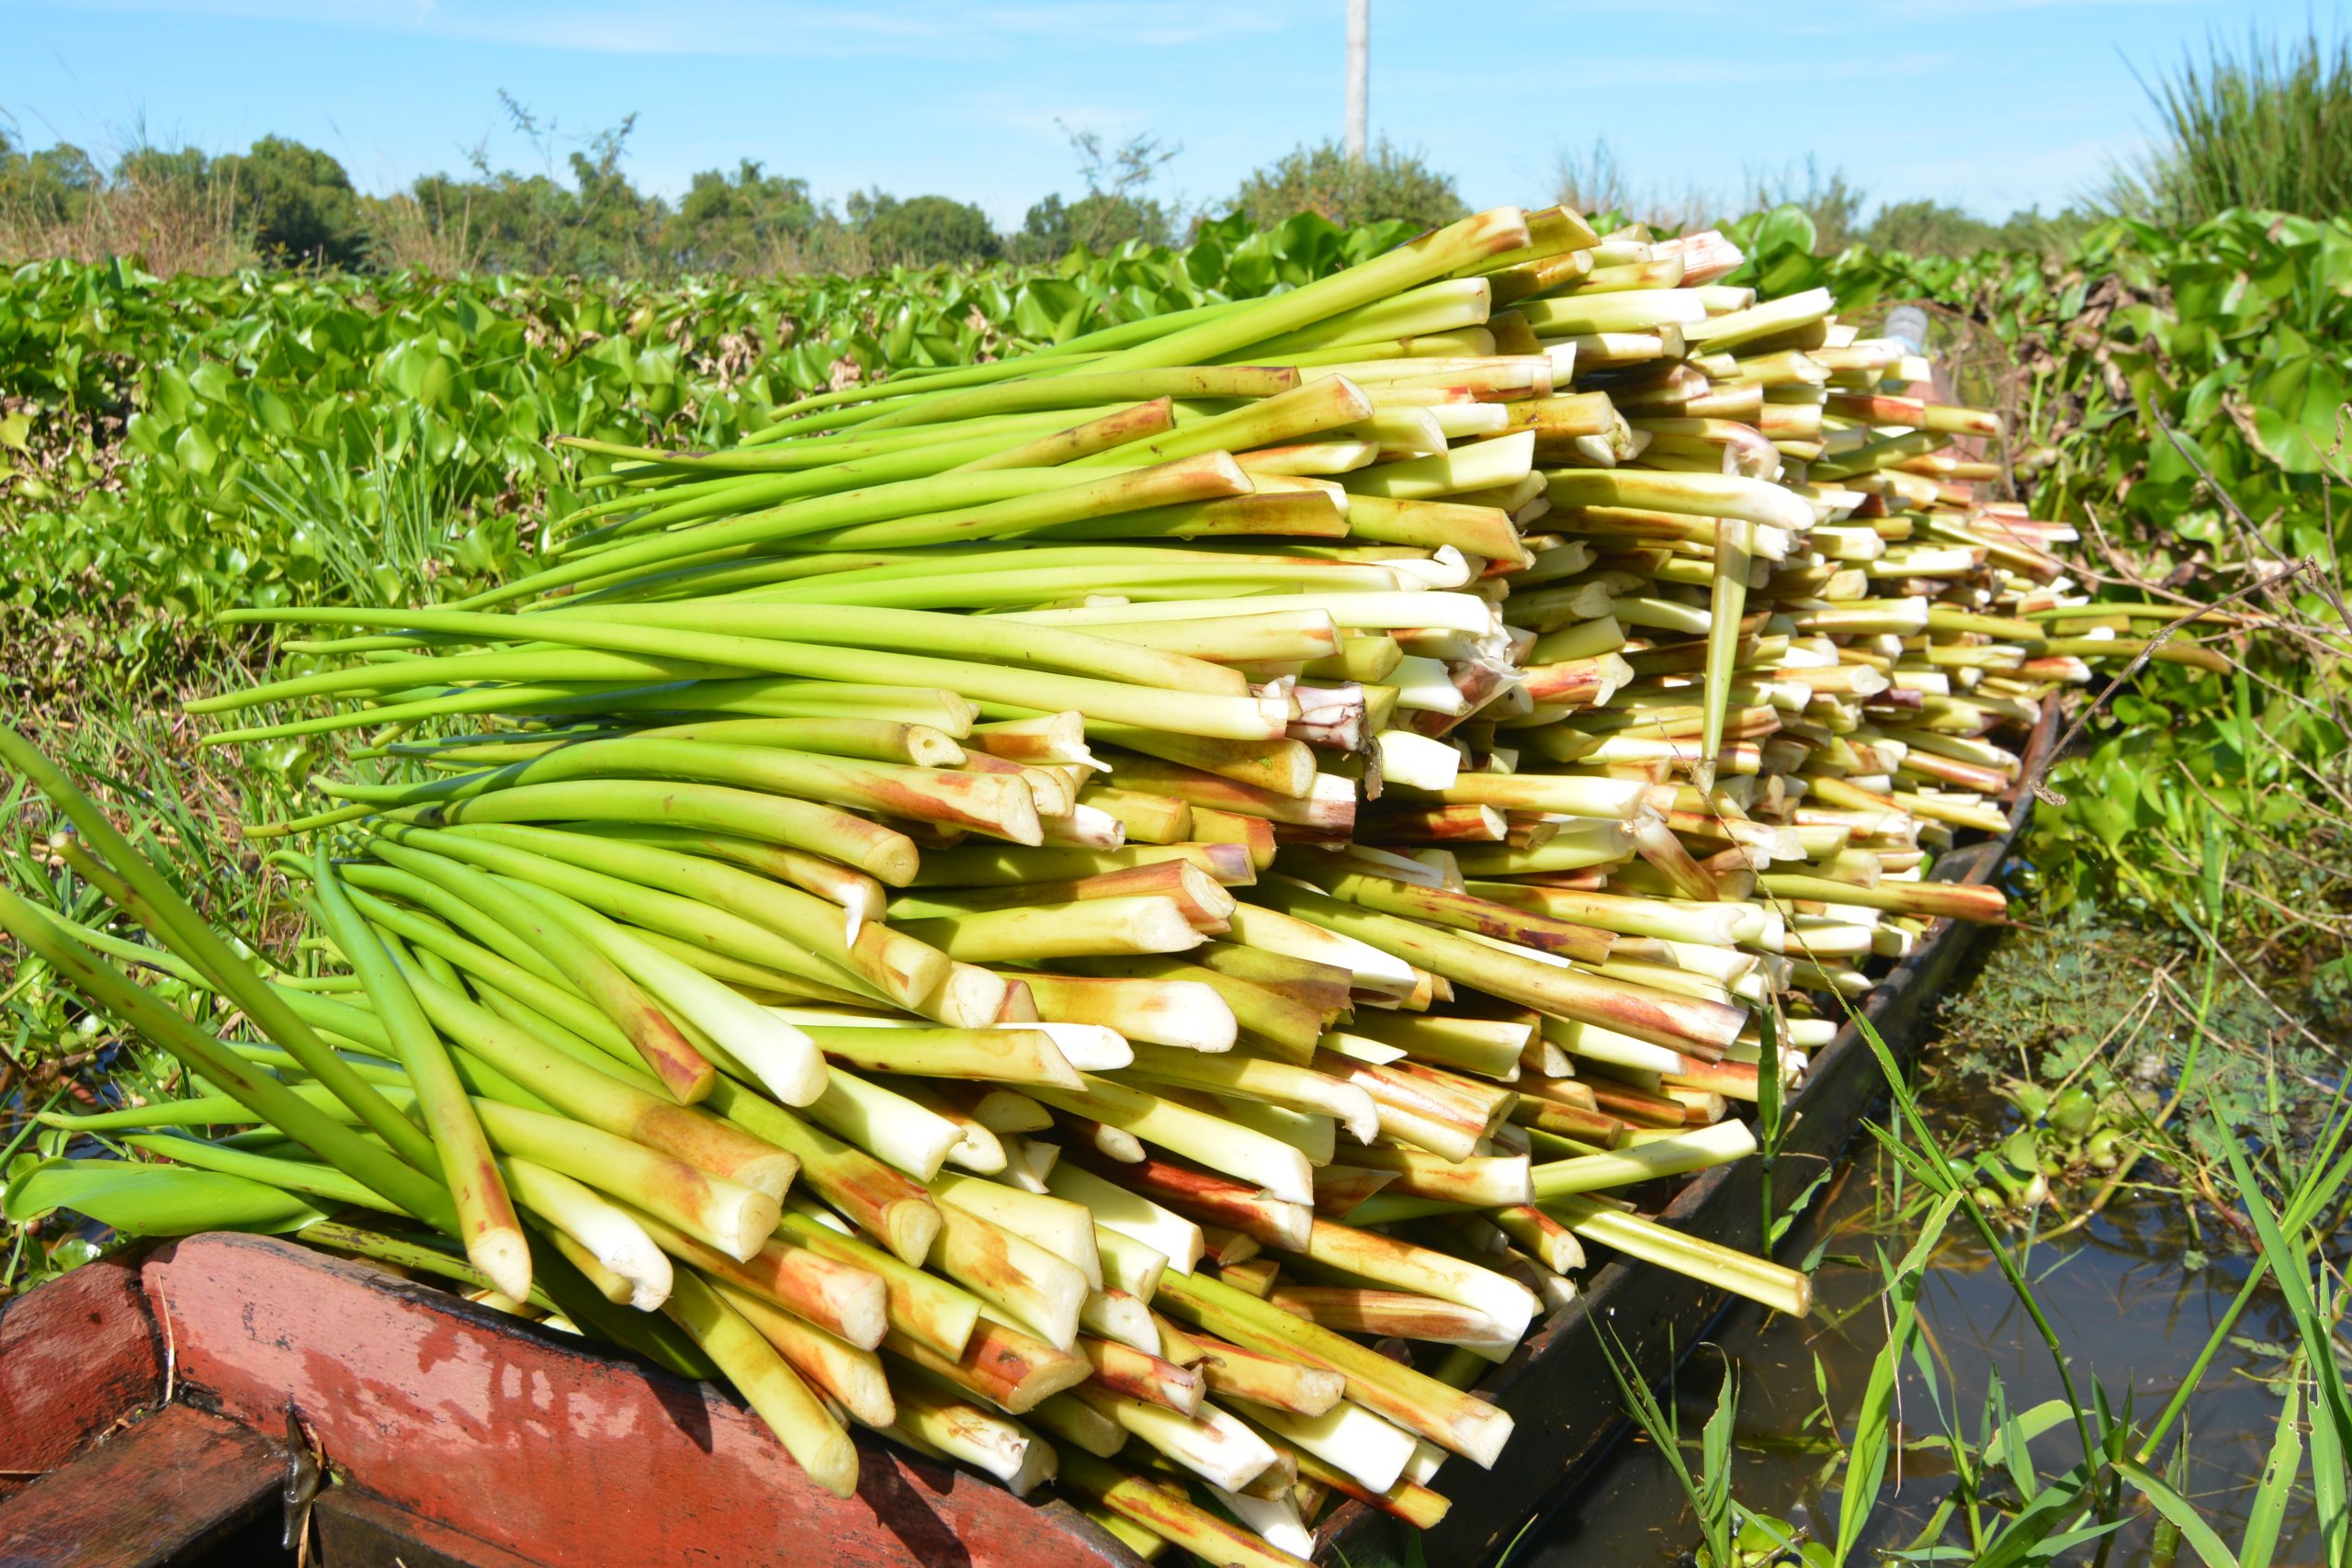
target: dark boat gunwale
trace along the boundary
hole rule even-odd
[[[1517,1428],[1492,1471],[1481,1472],[1451,1459],[1432,1484],[1453,1500],[1445,1520],[1419,1536],[1427,1568],[1464,1568],[1492,1560],[1535,1517],[1557,1508],[1627,1430],[1598,1328],[1603,1321],[1645,1381],[1656,1387],[1671,1375],[1734,1303],[1725,1293],[1667,1270],[1612,1258],[1591,1274],[1579,1292],[1475,1391],[1512,1412]],[[1785,1198],[1806,1194],[1819,1168],[1836,1166],[1860,1134],[1861,1118],[1885,1093],[1881,1068],[1851,1021],[1810,1062],[1806,1083],[1788,1103],[1773,1190]],[[1900,1060],[1914,1053],[1935,998],[1979,931],[1969,923],[1945,920],[1883,978],[1860,1011]],[[1657,1217],[1723,1245],[1760,1252],[1764,1169],[1751,1158],[1701,1173],[1685,1183]],[[1406,1526],[1364,1504],[1351,1501],[1334,1512],[1317,1529],[1316,1562],[1368,1565],[1404,1562]],[[2008,792],[2008,829],[1945,852],[1930,874],[1935,880],[1983,884],[1997,874],[2030,815],[2031,792],[2019,784]],[[2033,728],[2022,759],[2021,778],[2034,779],[2056,738],[2057,706],[2052,702]]]

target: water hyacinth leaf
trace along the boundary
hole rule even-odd
[[[59,1209],[74,1211],[130,1235],[176,1237],[211,1229],[284,1234],[322,1219],[327,1213],[292,1193],[240,1177],[177,1166],[112,1159],[57,1159],[44,1160],[9,1180],[5,1200],[6,1218],[19,1224]]]

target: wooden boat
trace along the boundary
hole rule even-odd
[[[862,1435],[859,1492],[839,1500],[808,1483],[753,1416],[719,1393],[396,1276],[265,1236],[207,1235],[107,1258],[0,1307],[0,1568],[270,1562],[285,1519],[314,1531],[317,1562],[390,1568],[770,1563],[1048,1568],[1136,1564],[1139,1560],[1062,1502],[1023,1503],[989,1481]],[[1666,1270],[1610,1261],[1480,1388],[1515,1416],[1518,1431],[1491,1472],[1449,1463],[1437,1481],[1454,1506],[1419,1543],[1430,1568],[1483,1562],[1569,1490],[1622,1429],[1598,1325],[1603,1323],[1649,1379],[1663,1379],[1727,1303],[1721,1293]],[[1882,1088],[1880,1069],[1850,1024],[1813,1063],[1779,1156],[1776,1192],[1791,1199],[1840,1157]],[[1866,1016],[1897,1052],[1909,1052],[1973,931],[1943,921],[1871,994]],[[1761,1165],[1748,1160],[1693,1178],[1665,1206],[1664,1218],[1690,1232],[1753,1250],[1761,1234]],[[1317,1533],[1320,1561],[1406,1562],[1402,1526],[1360,1504],[1347,1504]],[[1998,871],[2030,803],[2019,795],[2007,833],[1946,854],[1938,877],[1982,883]],[[2030,779],[2052,741],[2054,713],[2046,714],[2025,760]]]

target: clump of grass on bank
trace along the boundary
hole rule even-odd
[[[60,259],[92,265],[117,256],[137,256],[159,275],[221,275],[254,265],[261,259],[254,244],[250,217],[241,210],[233,184],[152,176],[134,168],[100,187],[72,189],[72,200],[60,199],[39,182],[37,168],[25,179],[0,182],[0,257],[10,263]]]
[[[1894,1561],[2016,1564],[2053,1560],[2267,1568],[2276,1561],[2344,1562],[2352,1548],[2352,1404],[2345,1379],[2343,1237],[2352,1216],[2352,1115],[2339,1071],[2289,1112],[2278,1086],[2297,1066],[2291,1049],[2269,1042],[2251,1101],[2221,1086],[2248,1077],[2197,1060],[2239,1048],[2218,1030],[2246,1021],[2241,1006],[2218,1007],[2215,954],[2165,950],[2165,937],[2110,931],[2085,923],[1996,954],[1973,992],[1990,1000],[1988,1053],[2000,1054],[2002,1027],[2104,1029],[2098,1040],[2074,1035],[2039,1066],[2079,1079],[2112,1049],[2129,1052],[2165,979],[2184,969],[2196,991],[2178,1010],[2192,1037],[2184,1075],[2162,1108],[2153,1081],[2120,1099],[2149,1153],[2183,1171],[2181,1196],[2201,1202],[2244,1262],[2187,1375],[2158,1400],[2101,1386],[2041,1293],[2065,1258],[2041,1251],[2097,1211],[2041,1200],[2023,1205],[2022,1228],[2002,1223],[2011,1195],[1953,1140],[1956,1116],[1947,1085],[1915,1090],[1863,1021],[1894,1099],[1884,1128],[1871,1128],[1902,1234],[1901,1255],[1882,1245],[1871,1266],[1884,1285],[1863,1311],[1886,1327],[1858,1404],[1833,1409],[1818,1354],[1820,1478],[1816,1506],[1781,1517],[1753,1505],[1736,1480],[1739,1365],[1727,1359],[1712,1415],[1694,1441],[1673,1406],[1640,1386],[1612,1348],[1612,1369],[1626,1412],[1658,1450],[1690,1509],[1673,1532],[1694,1544],[1697,1568],[1839,1568],[1892,1549]],[[2026,1408],[2011,1403],[1996,1372],[1978,1393],[1935,1340],[1928,1298],[1951,1244],[1970,1231],[2011,1291],[2013,1343],[2044,1351],[2063,1395]],[[2224,1379],[2216,1357],[2225,1345],[2246,1348],[2256,1303],[2282,1342],[2259,1348],[2279,1364],[2265,1380],[2280,1396],[2266,1463],[2227,1499],[2193,1489],[2190,1418],[2199,1393]],[[2130,1145],[2094,1203],[2111,1196],[2143,1157]],[[2148,994],[2113,1012],[2134,976],[2151,976]],[[2140,1554],[2110,1555],[2128,1529]],[[2198,1104],[2184,1112],[2183,1087],[2202,1085]]]
[[[264,950],[295,953],[303,921],[283,878],[240,833],[241,813],[262,800],[290,807],[315,756],[298,750],[206,749],[196,743],[202,723],[178,712],[180,698],[252,678],[217,648],[188,668],[181,682],[151,683],[145,672],[126,674],[92,649],[61,637],[42,646],[62,660],[38,688],[28,678],[0,676],[0,710],[84,780],[118,825],[209,920]],[[0,933],[0,1191],[16,1162],[63,1153],[72,1137],[34,1122],[36,1112],[148,1103],[186,1092],[177,1065],[156,1046],[121,1034],[84,1006],[43,964],[23,963],[12,940]],[[0,883],[70,916],[136,941],[138,929],[68,873],[48,843],[57,815],[24,779],[0,774]],[[0,1228],[0,1301],[86,1261],[96,1252],[89,1227],[38,1220]],[[176,1008],[199,1007],[203,998],[169,976],[161,976],[154,993]]]
[[[1881,1199],[1901,1195],[1900,1235],[1883,1236],[1870,1259],[1848,1258],[1877,1288],[1806,1326],[1816,1342],[1850,1336],[1877,1349],[1859,1369],[1860,1398],[1831,1403],[1826,1346],[1811,1357],[1823,1404],[1790,1435],[1786,1405],[1751,1430],[1742,1420],[1740,1361],[1694,1357],[1677,1398],[1656,1398],[1617,1366],[1619,1393],[1689,1508],[1661,1533],[1700,1568],[1834,1568],[1876,1561],[2020,1564],[2038,1562],[2264,1568],[2281,1562],[2342,1562],[2352,1540],[2352,1408],[2345,1396],[2340,1253],[2352,1166],[2339,1102],[2301,1165],[2275,1185],[2233,1148],[2220,1164],[2230,1220],[2245,1236],[2243,1266],[2203,1288],[2215,1311],[2181,1330],[2196,1353],[2177,1382],[2143,1365],[2119,1388],[2094,1382],[2088,1347],[2052,1326],[2064,1321],[2066,1250],[2048,1235],[2006,1235],[1943,1171],[1956,1163],[1926,1122],[1909,1118],[1880,1140]],[[1950,1271],[1981,1266],[1988,1255],[2016,1305],[1982,1331],[2050,1360],[2046,1375],[2006,1381],[2002,1371],[1959,1362],[1936,1326],[1952,1325]],[[2269,1421],[2246,1410],[2245,1369],[2228,1367],[2232,1352],[2259,1356],[2278,1406]],[[1818,1454],[1817,1468],[1792,1501],[1770,1461]],[[2249,1429],[2195,1428],[2220,1398]],[[2064,1393],[2029,1404],[2029,1387],[2054,1382]],[[1781,1369],[1748,1364],[1753,1382]],[[1689,1418],[1713,1406],[1699,1432]]]
[[[1963,258],[1987,252],[2028,252],[2052,258],[2066,257],[2096,223],[2119,215],[2185,230],[2234,209],[2281,212],[2323,220],[2352,211],[2352,34],[2329,42],[2315,28],[2296,38],[2251,34],[2241,51],[2216,39],[2165,75],[2144,84],[2155,120],[2156,146],[2136,163],[2118,168],[2100,189],[2052,214],[2022,209],[2003,220],[1987,219],[1927,195],[1872,200],[1834,166],[1826,169],[1810,157],[1781,169],[1751,171],[1744,187],[1731,193],[1639,181],[1606,139],[1555,152],[1556,198],[1587,210],[1615,213],[1673,232],[1747,210],[1802,209],[1825,255],[1855,244],[1921,257]]]
[[[94,781],[122,829],[164,865],[186,897],[209,918],[249,935],[267,932],[290,941],[300,925],[274,903],[282,882],[242,835],[239,825],[266,802],[279,807],[299,799],[311,771],[330,759],[316,743],[230,750],[198,744],[214,721],[181,712],[182,701],[254,680],[254,667],[217,647],[172,681],[121,677],[96,660],[39,690],[21,681],[0,689],[12,723],[80,777]],[[0,775],[0,862],[24,875],[53,860],[44,842],[54,814],[20,780]]]
[[[2136,167],[2118,172],[2108,198],[2120,210],[2181,226],[2203,221],[2231,209],[2273,209],[2318,217],[2352,211],[2352,36],[2325,41],[2315,28],[2290,40],[2251,34],[2241,54],[2215,40],[2203,62],[2192,58],[2148,89],[2165,143]]]

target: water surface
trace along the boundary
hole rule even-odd
[[[1828,1450],[1823,1404],[1850,1421],[1889,1328],[1877,1258],[1896,1258],[1910,1242],[1880,1159],[1867,1153],[1845,1175],[1790,1257],[1821,1246],[1815,1316],[1800,1323],[1742,1304],[1724,1319],[1678,1382],[1677,1407],[1688,1445],[1714,1407],[1725,1354],[1739,1365],[1741,1382],[1735,1493],[1745,1504],[1834,1539],[1845,1461]],[[2212,1258],[2193,1270],[2182,1261],[2196,1243],[2169,1198],[2118,1196],[2103,1215],[2074,1234],[2031,1246],[2023,1258],[2034,1292],[2068,1357],[2067,1368],[2086,1402],[2097,1382],[2113,1404],[2151,1421],[2176,1392],[2250,1270],[2250,1258],[2206,1236]],[[2014,1410],[2064,1393],[2052,1356],[1979,1235],[1956,1218],[1924,1282],[1919,1311],[1937,1387],[1915,1366],[1905,1369],[1898,1414],[1906,1450],[1891,1466],[1880,1509],[1852,1562],[1911,1544],[1951,1488],[1951,1460],[1937,1440],[1955,1416],[1975,1444],[1990,1380],[1997,1376]],[[2233,1548],[2274,1435],[2281,1396],[2265,1381],[2283,1369],[2296,1331],[2279,1296],[2258,1292],[2210,1367],[2184,1418],[2189,1453],[2186,1492]],[[1657,1450],[1639,1438],[1621,1445],[1577,1498],[1530,1530],[1509,1560],[1517,1568],[1645,1568],[1683,1561],[1701,1540],[1694,1516]],[[2072,1426],[2060,1426],[2031,1444],[2039,1473],[2045,1482],[2081,1457]],[[2274,1561],[2280,1565],[2320,1562],[2315,1529],[2291,1514]],[[2104,1560],[2117,1568],[2147,1561],[2150,1526],[2143,1518],[2117,1533]],[[2059,1561],[2091,1563],[2099,1554],[2087,1547]],[[1945,1544],[1969,1546],[1963,1529],[1952,1529]],[[1696,1449],[1686,1445],[1686,1463],[1699,1471]]]

